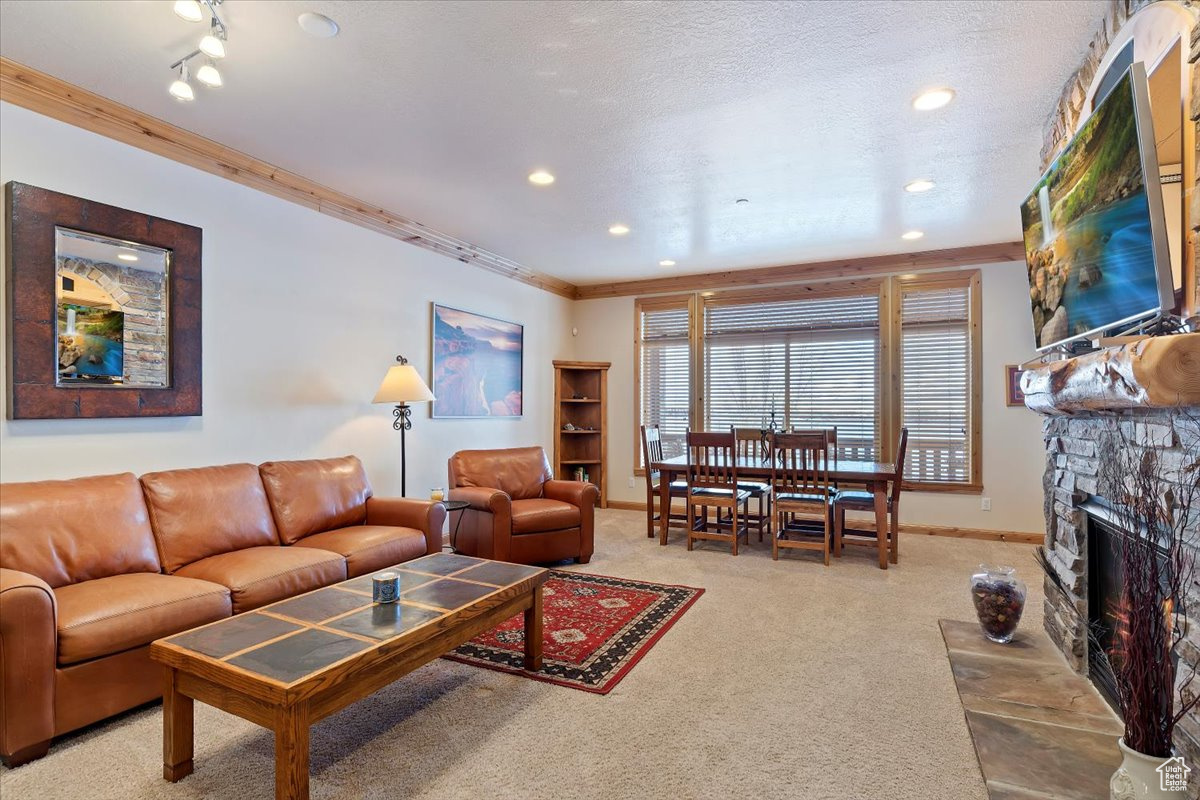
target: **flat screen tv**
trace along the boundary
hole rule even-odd
[[[1147,80],[1143,65],[1135,62],[1124,74],[1035,186],[1021,208],[1035,340],[1039,351],[1094,335],[1174,307],[1173,286]]]

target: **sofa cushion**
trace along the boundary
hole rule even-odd
[[[450,459],[449,466],[451,488],[464,487],[499,488],[514,500],[537,498],[541,497],[544,483],[552,477],[549,462],[541,446],[490,450],[466,450],[455,453]]]
[[[33,574],[54,588],[89,580],[130,573],[159,573],[161,568],[140,486],[132,473],[67,480],[3,484],[0,490],[0,566]]]
[[[581,514],[578,507],[562,501],[538,498],[534,499],[514,500],[512,504],[512,529],[514,534],[530,533],[560,530],[580,526]]]
[[[282,599],[341,581],[346,579],[346,561],[340,554],[313,548],[265,546],[244,549],[212,556],[189,564],[178,571],[176,575],[209,581],[230,588],[234,613],[240,613]]]
[[[141,477],[154,534],[164,568],[169,573],[175,573],[183,566],[210,556],[256,546],[278,545],[278,538],[257,467],[250,464],[230,465],[149,473]]]
[[[56,590],[59,665],[71,664],[117,653],[147,644],[151,641],[229,616],[231,612],[230,592],[226,587],[210,582],[153,573],[142,573],[111,576],[64,586]]]
[[[281,541],[286,544],[293,544],[305,536],[347,526],[362,525],[366,519],[366,501],[372,492],[361,462],[354,455],[339,458],[269,462],[260,465],[260,471]]]
[[[373,525],[347,527],[308,536],[296,543],[294,547],[311,547],[342,554],[347,561],[347,576],[352,578],[426,555],[427,544],[424,534],[413,528]]]

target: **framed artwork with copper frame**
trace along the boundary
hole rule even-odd
[[[201,329],[201,268],[202,232],[200,228],[12,181],[6,185],[6,250],[8,321],[8,419],[28,419],[195,416],[202,414]]]
[[[1025,406],[1025,397],[1020,387],[1020,382],[1023,371],[1020,365],[1005,365],[1005,372],[1006,394],[1006,405],[1010,407],[1021,406]]]

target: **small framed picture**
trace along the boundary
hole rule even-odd
[[[1019,365],[1006,365],[1005,369],[1006,375],[1006,405],[1011,407],[1014,406],[1024,406],[1025,397],[1020,387],[1020,381],[1023,371]]]

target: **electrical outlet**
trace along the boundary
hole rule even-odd
[[[990,511],[992,507],[990,497],[981,497],[981,510],[986,511]]]
[[[628,488],[632,488],[631,489],[635,487],[635,477],[631,475],[628,479]]]

